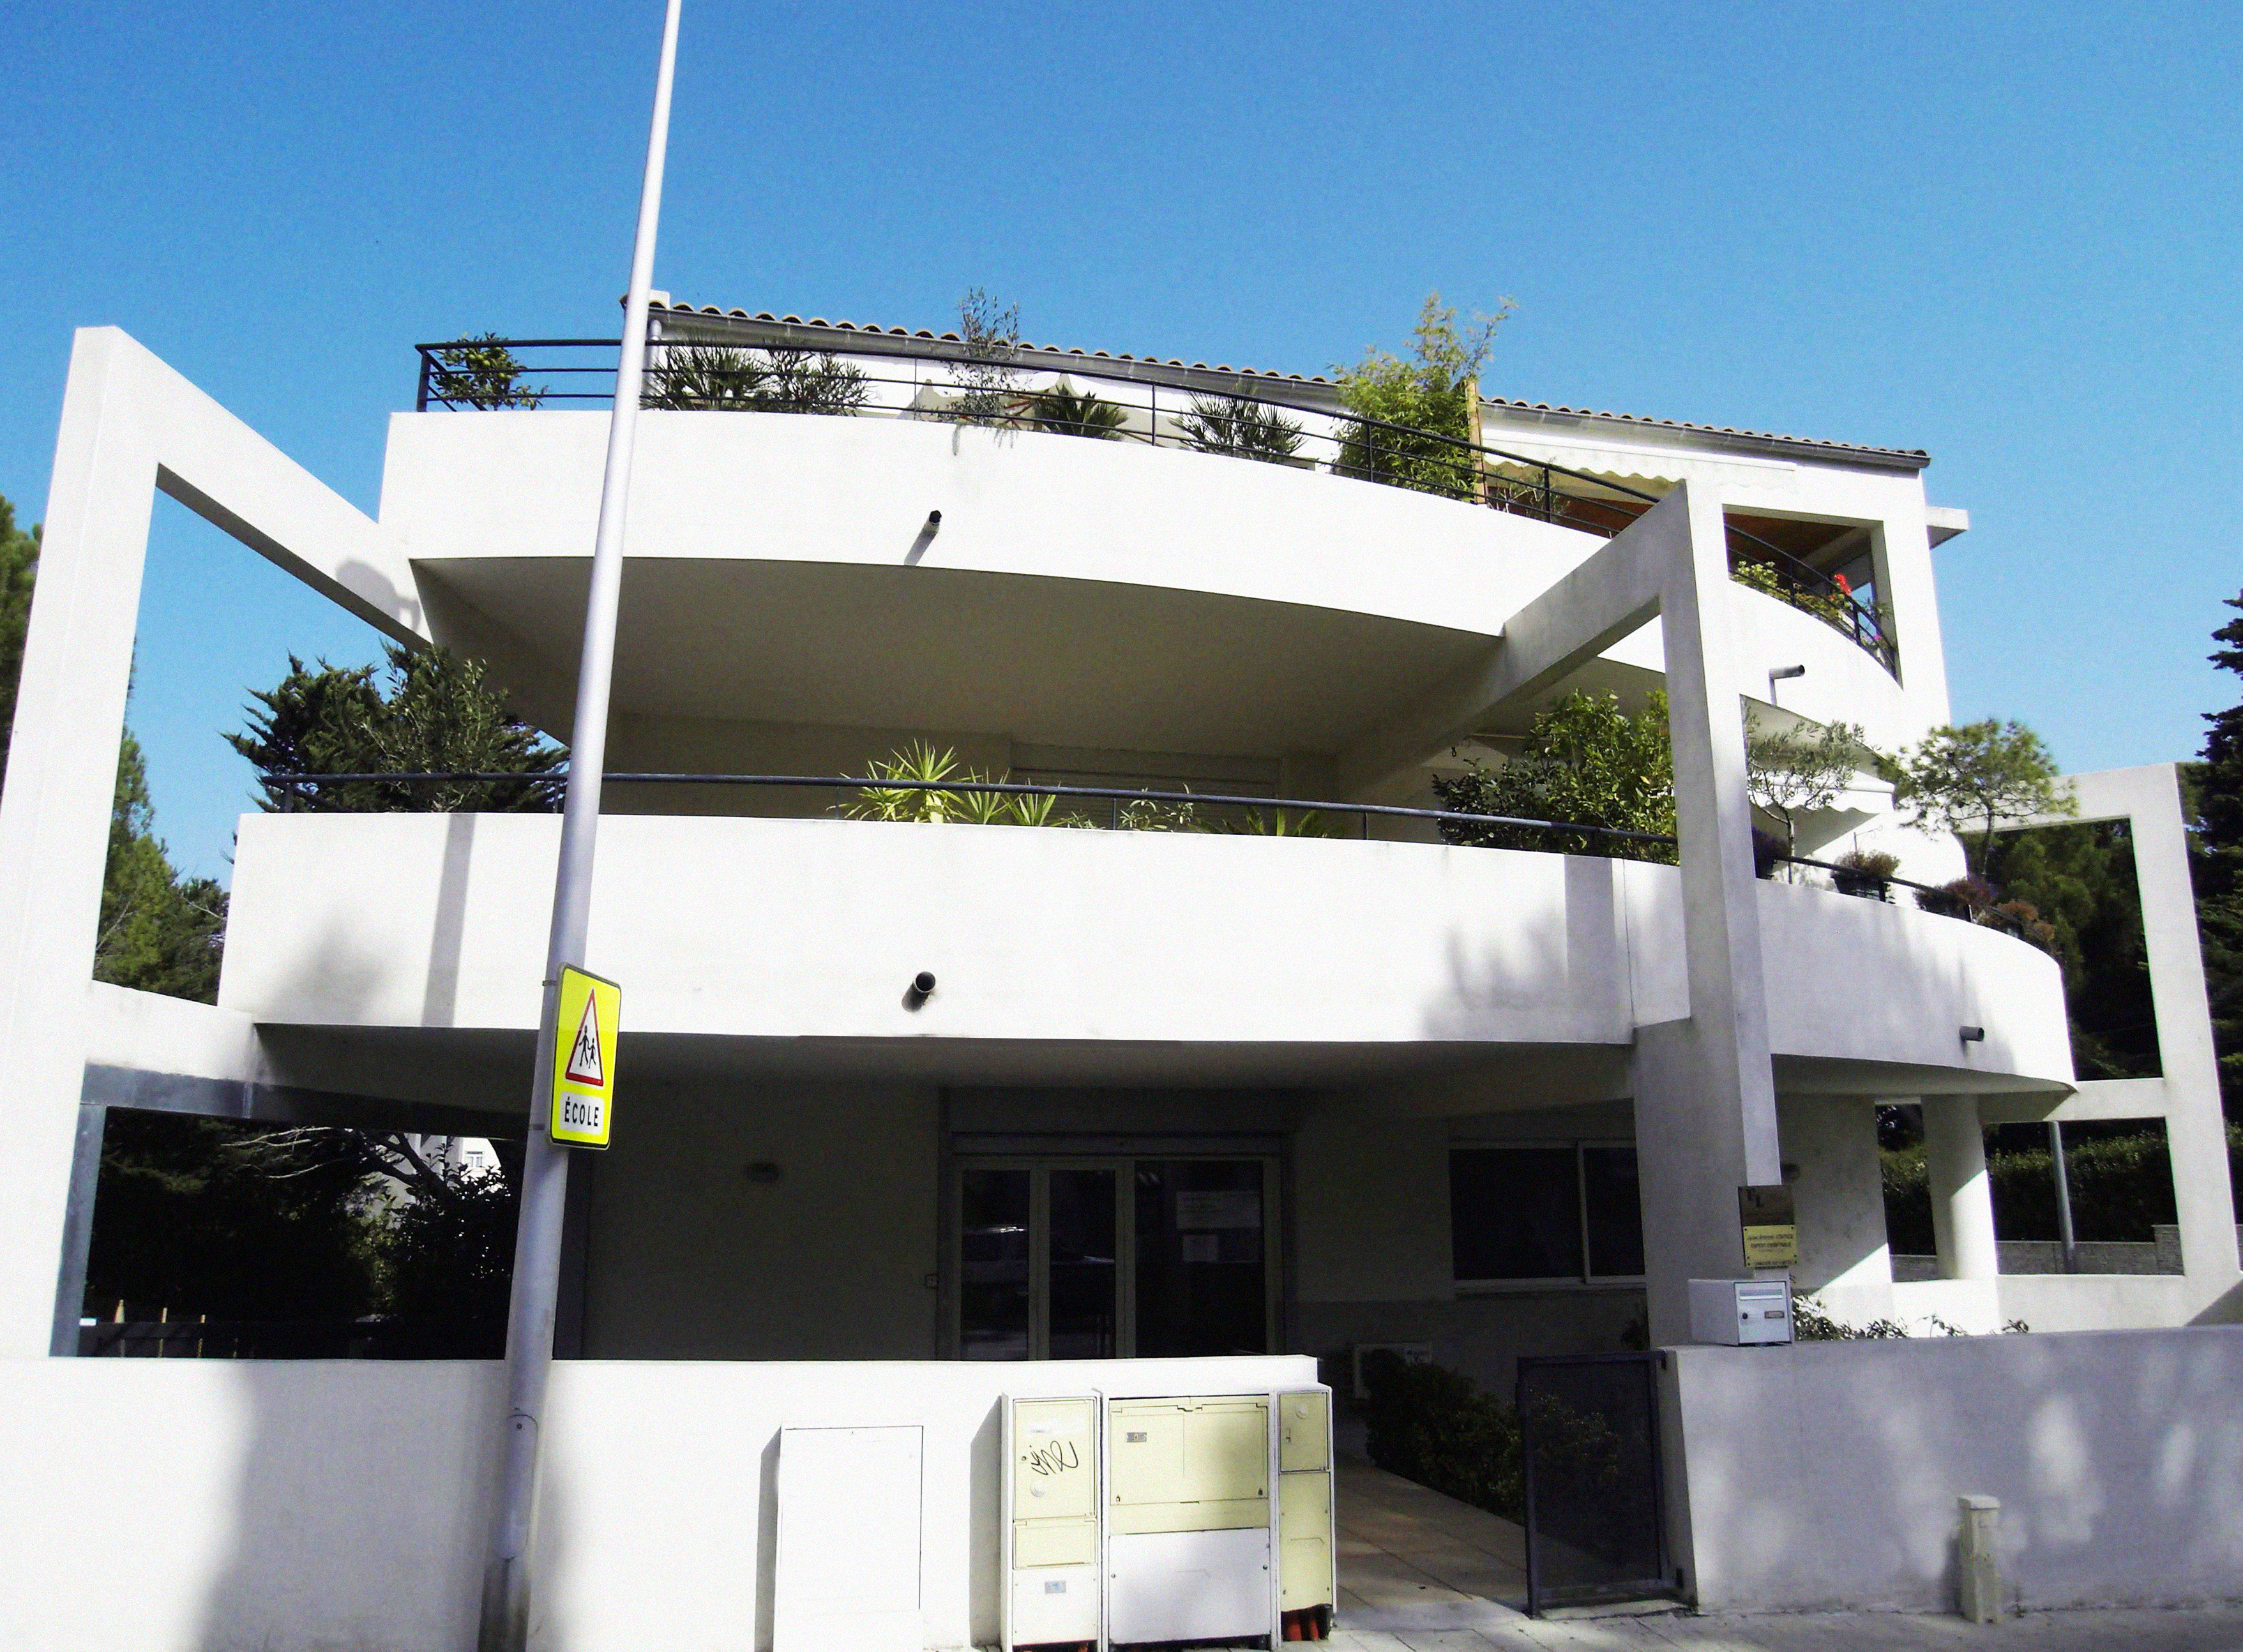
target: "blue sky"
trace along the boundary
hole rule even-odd
[[[1931,450],[1930,497],[1971,510],[1974,529],[1939,554],[1956,715],[2031,722],[2073,769],[2186,758],[2236,687],[2202,660],[2243,574],[2234,515],[2242,7],[1924,5],[726,6],[687,0],[658,285],[686,299],[941,328],[970,285],[1018,300],[1031,339],[1308,371],[1399,344],[1428,289],[1468,306],[1517,299],[1485,381],[1493,393]],[[72,327],[123,326],[358,504],[374,506],[386,414],[410,404],[414,341],[475,332],[558,337],[616,328],[660,18],[656,2],[196,7],[115,3],[7,8],[0,30],[10,91],[0,104],[1,492],[41,516]],[[221,875],[248,774],[216,738],[296,652],[368,659],[373,636],[164,500],[152,542],[133,720],[150,751],[160,829],[185,865]]]

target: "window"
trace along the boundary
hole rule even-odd
[[[1635,1150],[1631,1146],[1577,1143],[1566,1145],[1452,1149],[1450,1166],[1453,1277],[1459,1282],[1618,1279],[1641,1277],[1643,1250]]]

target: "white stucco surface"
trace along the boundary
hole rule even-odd
[[[588,966],[628,984],[628,1031],[778,1038],[1302,1043],[1549,1042],[1625,1044],[1638,1024],[1687,1014],[1675,868],[1522,852],[1374,842],[803,820],[613,816],[603,822]],[[559,824],[552,816],[246,816],[241,823],[221,1005],[265,1021],[357,1026],[522,1028],[535,1024],[537,958]],[[2044,956],[1989,929],[1825,893],[1760,884],[1753,895],[1769,926],[1769,1028],[1778,1053],[1892,1061],[2066,1083],[2070,1071],[2055,971]],[[901,1005],[904,986],[923,969],[940,984],[917,1013]],[[1986,1044],[1964,1049],[1953,1029],[1973,1019],[1989,1027]]]
[[[8,1361],[0,1385],[13,1439],[0,1490],[14,1516],[0,1553],[0,1645],[107,1652],[455,1652],[473,1642],[501,1370],[496,1364],[118,1360]],[[1011,1365],[892,1362],[771,1364],[562,1362],[554,1369],[541,1518],[543,1565],[530,1642],[535,1652],[603,1647],[692,1647],[736,1652],[768,1645],[777,1433],[784,1426],[917,1423],[926,1427],[921,1590],[927,1647],[961,1648],[997,1635],[998,1402],[1002,1394],[1261,1393],[1317,1381],[1312,1359],[1273,1358]]]
[[[1687,1564],[1702,1608],[1714,1611],[1874,1608],[1951,1612],[1958,1496],[1984,1493],[2000,1499],[2000,1562],[2005,1587],[2026,1608],[2233,1598],[2243,1580],[2243,1328],[2210,1328],[1811,1344],[1763,1349],[1681,1348],[1672,1354],[1687,1473]]]

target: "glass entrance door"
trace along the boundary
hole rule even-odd
[[[1271,1257],[1273,1163],[1259,1158],[1208,1158],[997,1160],[967,1163],[957,1172],[954,1296],[958,1354],[971,1360],[1073,1359],[1258,1353],[1273,1346],[1276,1274]]]

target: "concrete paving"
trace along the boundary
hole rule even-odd
[[[1970,1625],[1957,1617],[1873,1613],[1719,1618],[1673,1614],[1572,1620],[1516,1620],[1506,1625],[1466,1629],[1391,1630],[1341,1628],[1327,1644],[1336,1652],[1910,1652],[1918,1649],[1983,1649],[1984,1652],[2243,1652],[2243,1606],[2211,1608],[2106,1609],[2031,1613],[1988,1626]]]
[[[1637,1608],[1586,1609],[1541,1621],[1525,1617],[1524,1533],[1517,1524],[1465,1505],[1344,1453],[1336,1460],[1339,1628],[1327,1645],[1336,1652],[1910,1652],[1916,1649],[1980,1648],[1998,1652],[2243,1652],[2243,1603],[2202,1608],[2095,1609],[2030,1613],[1981,1627],[1952,1616],[1889,1613],[1807,1614],[1738,1617],[1701,1617],[1650,1602]]]

